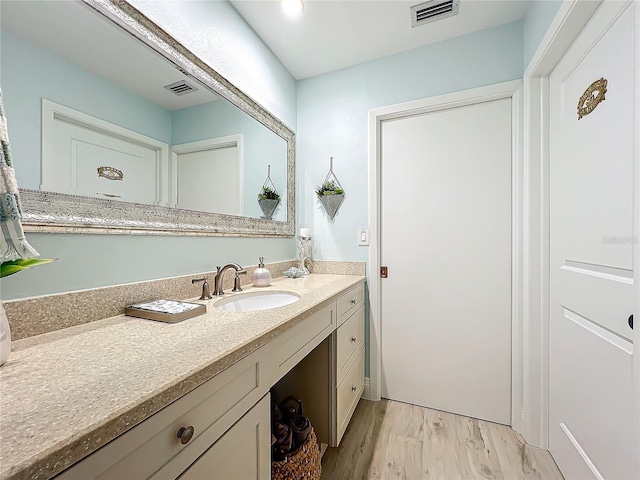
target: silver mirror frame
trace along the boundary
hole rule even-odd
[[[186,74],[198,80],[222,97],[242,110],[282,138],[287,142],[287,220],[283,222],[261,219],[121,202],[111,200],[26,189],[20,189],[25,232],[116,234],[234,236],[259,237],[293,237],[295,232],[295,134],[282,122],[186,48],[146,16],[124,0],[80,0],[88,5],[163,56]]]

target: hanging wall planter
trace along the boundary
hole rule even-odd
[[[333,220],[345,197],[345,193],[333,171],[333,157],[330,157],[330,170],[321,186],[316,189],[316,194],[330,219]]]
[[[268,175],[258,196],[258,202],[264,215],[262,218],[269,220],[271,220],[274,213],[280,202],[280,196],[275,187],[270,177],[270,164],[268,167]]]

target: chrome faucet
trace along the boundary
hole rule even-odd
[[[239,265],[235,263],[230,263],[223,267],[217,266],[217,272],[214,279],[214,283],[213,296],[219,296],[224,295],[223,286],[223,278],[225,273],[229,268],[233,268],[236,272],[236,276],[241,273],[246,273],[246,271]]]

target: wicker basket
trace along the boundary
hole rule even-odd
[[[290,480],[305,479],[320,480],[321,476],[321,459],[320,450],[314,430],[311,428],[308,438],[300,448],[287,456],[283,461],[272,461],[271,474],[271,480]]]

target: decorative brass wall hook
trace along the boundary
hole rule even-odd
[[[102,166],[97,168],[97,172],[98,176],[110,180],[117,180],[122,181],[124,176],[123,171],[120,170],[113,167],[107,166]]]
[[[599,104],[601,102],[605,100],[605,94],[607,91],[607,81],[605,78],[601,78],[590,85],[580,98],[577,108],[578,120],[592,112]]]

